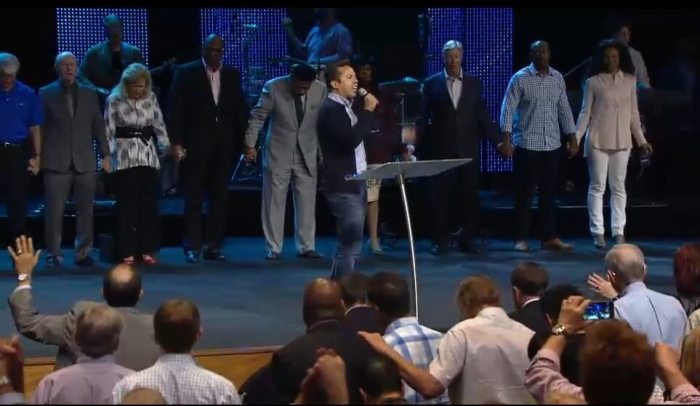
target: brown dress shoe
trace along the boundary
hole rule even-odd
[[[560,252],[573,251],[573,245],[564,243],[558,237],[553,239],[542,242],[541,247],[544,250],[556,251]]]

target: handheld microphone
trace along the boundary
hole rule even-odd
[[[357,93],[360,97],[364,98],[368,93],[366,89],[362,88],[358,88]]]

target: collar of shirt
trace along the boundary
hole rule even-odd
[[[65,81],[61,80],[60,81],[60,82],[62,90],[67,91],[74,91],[76,90],[78,86],[77,81],[74,80],[69,86]]]
[[[633,282],[626,287],[625,288],[622,292],[622,296],[626,295],[632,292],[645,290],[646,286],[643,282],[639,281],[635,281],[637,282]]]
[[[527,68],[530,74],[534,75],[538,75],[539,73],[537,69],[535,68],[534,63],[531,63]],[[552,75],[552,70],[551,66],[548,66],[547,69],[547,75]]]
[[[387,326],[385,334],[389,334],[399,328],[411,325],[419,325],[417,318],[413,316],[409,316],[407,317],[403,317],[395,320]]]
[[[359,308],[371,308],[372,306],[364,304],[357,304],[352,306],[345,312],[345,316],[353,310]]]
[[[456,79],[463,80],[463,71],[461,68],[459,74],[456,78]],[[447,80],[449,80],[451,79],[446,69],[444,69],[444,75]]]
[[[109,363],[113,364],[116,363],[115,358],[113,354],[108,354],[101,357],[95,358],[93,358],[83,354],[80,354],[77,359],[77,363]]]
[[[522,308],[523,308],[529,304],[536,301],[538,301],[541,299],[538,297],[527,300],[523,303]]]
[[[307,333],[317,329],[324,328],[332,328],[337,327],[341,324],[339,319],[326,319],[317,322],[313,324],[307,328]]]
[[[186,354],[165,353],[158,358],[157,363],[172,364],[182,364],[197,365],[192,355],[188,353]]]
[[[347,108],[351,108],[352,102],[348,99],[341,96],[338,93],[334,92],[330,92],[328,95],[329,98],[339,103],[344,105]]]
[[[623,78],[624,77],[624,73],[622,70],[618,70],[615,74],[609,73],[601,73],[602,75],[609,76],[614,80],[619,80]]]
[[[509,318],[505,311],[502,308],[493,306],[482,309],[476,316],[476,318],[482,318],[497,319],[495,320],[502,319],[507,319]]]

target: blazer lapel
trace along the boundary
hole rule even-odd
[[[200,69],[200,79],[203,83],[204,90],[207,95],[207,100],[209,100],[211,105],[216,106],[216,103],[213,96],[211,84],[208,77],[208,73],[206,67],[203,62],[201,62]],[[220,75],[220,77],[223,81],[223,75]]]
[[[451,98],[450,93],[448,89],[448,84],[447,79],[444,74],[441,74],[439,78],[439,82],[440,94],[441,94],[444,101],[453,109],[454,109],[454,105]]]

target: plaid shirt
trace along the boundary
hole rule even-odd
[[[420,325],[415,317],[405,317],[396,320],[387,327],[384,337],[384,339],[389,345],[406,359],[410,361],[417,367],[427,370],[431,362],[435,357],[443,334],[439,332]],[[449,399],[446,392],[431,400],[427,400],[418,394],[409,386],[404,381],[404,397],[409,403],[416,404],[449,404]]]
[[[561,145],[561,130],[566,135],[574,134],[576,129],[571,108],[568,101],[565,83],[562,75],[550,66],[548,75],[539,76],[533,64],[515,73],[509,82],[501,109],[500,122],[501,132],[512,133],[513,145],[526,149],[536,151],[550,151],[558,149]]]
[[[113,398],[114,404],[120,404],[122,400],[128,393],[137,388],[142,388],[158,390],[163,396],[168,404],[242,404],[235,386],[230,381],[223,377],[196,365],[192,356],[188,354],[165,354],[160,356],[157,362],[151,367],[128,376],[117,383],[113,391]]]

